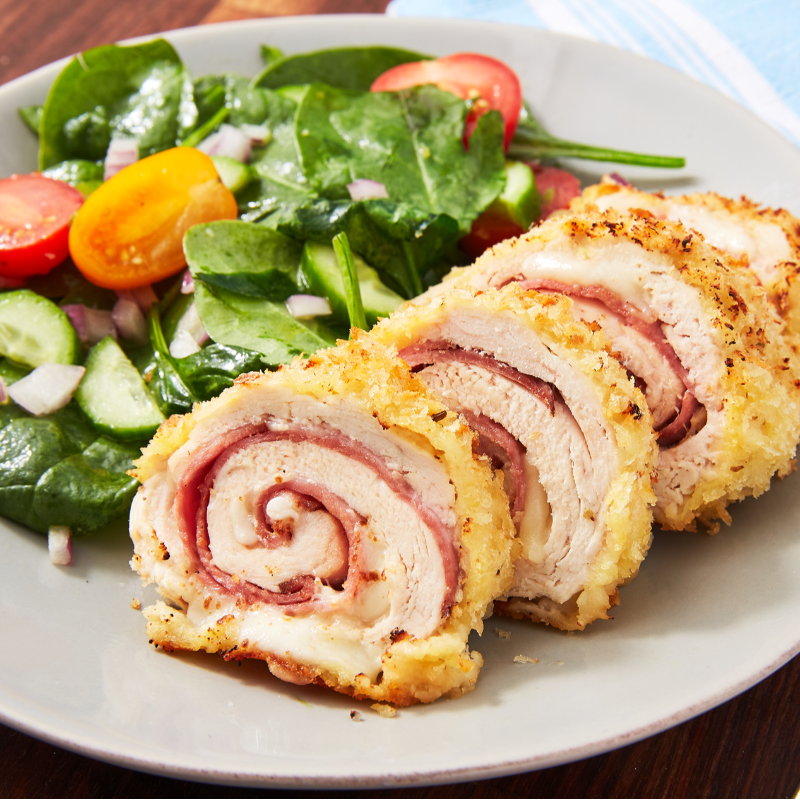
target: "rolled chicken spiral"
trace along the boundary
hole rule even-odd
[[[604,334],[572,317],[570,300],[564,297],[526,292],[513,284],[499,292],[456,290],[425,305],[411,305],[380,324],[372,334],[398,348],[401,357],[445,404],[464,415],[479,435],[480,448],[503,473],[509,502],[522,546],[522,554],[515,563],[515,584],[495,607],[502,613],[533,618],[563,629],[581,629],[596,619],[607,618],[607,610],[618,601],[617,587],[634,576],[650,545],[653,495],[649,481],[658,454],[644,397],[608,351]]]
[[[602,213],[595,210],[553,218],[517,239],[509,240],[487,251],[472,267],[456,270],[420,299],[430,299],[462,286],[485,289],[516,283],[522,288],[570,295],[575,316],[602,327],[616,356],[645,392],[661,450],[653,486],[658,500],[654,517],[663,527],[693,530],[699,521],[714,531],[720,518],[728,522],[727,504],[768,490],[772,476],[790,473],[800,432],[799,371],[794,347],[783,335],[784,326],[752,272],[704,243],[702,236],[676,223],[658,221],[648,212],[626,215],[612,210]]]
[[[492,600],[510,585],[513,530],[501,484],[485,462],[473,455],[473,435],[463,421],[436,401],[400,361],[364,336],[272,374],[243,376],[221,396],[165,423],[137,463],[136,473],[143,484],[133,504],[130,529],[136,550],[132,565],[146,582],[155,582],[166,601],[145,609],[149,638],[166,650],[183,649],[220,652],[228,659],[265,659],[276,676],[295,683],[320,683],[351,695],[405,705],[473,689],[482,659],[466,647],[470,630],[479,629]]]

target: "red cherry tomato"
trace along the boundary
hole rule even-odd
[[[68,238],[71,219],[83,202],[83,196],[78,190],[63,182],[36,174],[24,175],[14,175],[9,178],[0,179],[0,276],[18,278],[31,275],[48,273],[68,256]]]
[[[558,168],[531,163],[537,188],[542,199],[541,219],[545,219],[555,211],[569,208],[570,201],[581,194],[580,181],[570,173]]]
[[[487,249],[507,239],[518,237],[526,231],[509,219],[484,212],[472,225],[470,232],[459,241],[459,247],[471,258],[476,259]]]
[[[472,100],[473,104],[466,123],[465,138],[469,138],[475,127],[480,116],[492,109],[500,111],[505,123],[504,148],[508,149],[518,122],[522,101],[521,84],[516,74],[504,62],[479,54],[461,53],[438,59],[401,64],[380,75],[371,86],[372,92],[395,91],[423,84],[433,84],[466,100]]]

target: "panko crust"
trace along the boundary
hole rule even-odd
[[[659,217],[664,215],[667,201],[674,204],[703,207],[712,212],[738,220],[744,225],[754,222],[762,222],[776,225],[782,230],[788,244],[791,257],[776,264],[774,279],[764,284],[768,297],[784,320],[789,331],[794,335],[800,335],[800,220],[784,209],[766,207],[744,196],[737,199],[728,198],[713,192],[702,193],[698,192],[686,195],[666,196],[663,192],[647,193],[619,183],[609,176],[604,176],[600,183],[586,187],[579,197],[572,199],[569,210],[578,214],[592,209],[600,198],[623,193],[631,203],[636,204]],[[746,256],[742,260],[743,266],[749,266]]]
[[[162,603],[144,609],[149,639],[166,650],[199,650],[221,653],[227,660],[249,658],[265,659],[273,673],[285,680],[325,685],[351,696],[403,706],[444,696],[455,697],[474,689],[483,658],[466,646],[470,630],[481,630],[493,599],[509,588],[513,580],[512,557],[517,547],[502,484],[483,460],[473,456],[473,433],[463,421],[436,401],[391,350],[378,345],[366,334],[354,331],[354,339],[273,372],[245,374],[220,396],[195,407],[193,413],[166,421],[136,463],[135,475],[145,483],[166,470],[168,457],[188,441],[191,430],[206,418],[225,413],[241,393],[254,386],[275,385],[323,400],[332,396],[345,396],[379,421],[382,427],[418,442],[445,464],[456,491],[455,506],[462,578],[456,603],[433,635],[421,641],[405,634],[387,642],[378,681],[338,668],[293,662],[277,653],[265,652],[243,637],[240,627],[247,615],[259,612],[258,602],[246,607],[224,603],[195,573],[181,576],[186,592],[201,596],[203,608],[220,609],[217,622],[197,628],[186,615],[187,602]],[[130,529],[136,552],[131,564],[146,583],[163,581],[162,570],[170,557],[154,530],[140,525]]]
[[[658,455],[649,411],[643,396],[611,353],[605,336],[598,326],[575,320],[571,311],[572,301],[565,296],[530,292],[512,284],[500,290],[481,291],[469,287],[457,289],[426,304],[409,304],[373,329],[373,335],[381,342],[395,345],[399,351],[418,340],[421,332],[440,322],[453,308],[476,306],[491,314],[511,313],[534,331],[551,351],[580,371],[590,382],[615,439],[617,458],[614,477],[602,506],[607,528],[604,544],[594,562],[583,590],[564,604],[547,599],[512,598],[495,602],[495,611],[504,615],[529,618],[566,630],[579,630],[597,619],[608,619],[607,610],[619,601],[618,587],[635,577],[651,543],[652,506],[656,503],[650,483]]]
[[[612,210],[601,212],[591,206],[583,213],[554,217],[517,239],[508,240],[489,249],[472,266],[453,270],[442,284],[429,290],[417,302],[424,302],[458,287],[491,285],[492,276],[512,274],[530,253],[546,249],[549,244],[567,238],[580,250],[628,239],[658,257],[672,274],[696,290],[704,313],[713,326],[714,344],[720,355],[715,377],[724,409],[724,435],[718,438],[694,490],[679,503],[658,503],[654,517],[663,527],[676,530],[696,530],[698,522],[711,533],[719,529],[718,519],[730,523],[727,505],[750,496],[758,496],[768,489],[773,476],[784,477],[794,469],[795,452],[800,435],[800,365],[793,337],[785,336],[783,323],[750,270],[707,245],[701,235],[678,224],[657,220],[650,212],[623,214]]]

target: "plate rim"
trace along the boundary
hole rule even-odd
[[[27,715],[11,716],[7,711],[8,705],[0,695],[0,721],[12,728],[75,753],[125,768],[175,778],[196,780],[214,784],[295,789],[318,789],[375,788],[388,786],[437,785],[495,778],[559,765],[601,754],[636,742],[666,730],[701,714],[748,690],[790,661],[800,650],[800,636],[797,641],[756,673],[740,680],[701,701],[625,733],[615,735],[607,739],[547,754],[476,767],[416,772],[388,772],[360,775],[274,776],[238,770],[198,769],[165,762],[159,763],[129,756],[120,751],[106,750],[81,741],[75,741],[57,731],[56,726],[43,727],[34,723]],[[127,45],[162,37],[180,47],[182,41],[207,31],[211,38],[220,29],[259,27],[263,29],[278,28],[291,25],[325,25],[331,22],[363,21],[378,27],[386,25],[412,27],[416,24],[457,26],[469,29],[491,27],[519,34],[521,27],[503,23],[418,17],[397,18],[371,14],[331,14],[229,21],[187,27],[121,40],[117,44]],[[747,109],[698,80],[660,62],[603,43],[532,27],[524,27],[525,35],[570,41],[582,47],[614,52],[625,58],[640,60],[681,79],[690,81],[713,97],[746,114],[767,132],[788,147],[800,158],[796,148],[780,133]],[[54,75],[74,56],[66,56],[0,86],[0,104],[4,95],[50,74]],[[3,528],[14,524],[0,518]]]

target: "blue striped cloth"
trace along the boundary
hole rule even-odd
[[[738,102],[800,147],[800,2],[796,0],[392,0],[387,10],[388,15],[461,18],[527,25],[607,43],[662,62],[704,82]]]

